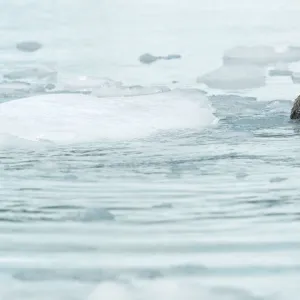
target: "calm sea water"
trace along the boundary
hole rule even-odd
[[[170,300],[200,299],[211,300],[299,300],[300,260],[300,214],[298,173],[300,165],[299,140],[300,125],[289,121],[290,108],[300,86],[286,77],[268,78],[266,86],[239,93],[224,91],[213,92],[196,83],[196,78],[222,65],[223,52],[234,46],[264,45],[282,49],[287,46],[299,46],[300,4],[297,0],[230,1],[122,0],[85,1],[13,0],[0,2],[0,73],[2,77],[0,87],[0,220],[0,300],[30,299],[143,300],[161,299]],[[182,60],[161,61],[151,65],[142,65],[137,58],[146,51],[155,55],[182,54]],[[33,39],[43,44],[42,50],[32,53],[19,52],[15,47],[16,42]],[[65,93],[87,89],[97,96]],[[46,85],[54,82],[59,86],[55,95]],[[298,63],[291,64],[292,71],[300,70]],[[88,76],[86,80],[80,80],[80,76]]]

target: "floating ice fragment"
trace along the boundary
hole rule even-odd
[[[273,69],[269,70],[269,75],[272,76],[291,76],[293,72],[290,70],[289,69],[287,64],[285,63],[278,63]]]
[[[8,96],[13,95],[11,96],[18,94],[29,93],[31,89],[31,85],[28,83],[19,81],[13,82],[7,82],[3,81],[5,82],[0,83],[0,96]]]
[[[286,50],[278,54],[278,60],[284,62],[288,63],[300,61],[300,47],[292,46],[288,46]]]
[[[165,60],[180,59],[181,57],[181,55],[177,54],[170,54],[166,56],[155,56],[151,54],[147,53],[145,53],[139,57],[139,61],[142,63],[146,64],[150,64],[158,60]]]
[[[7,73],[3,75],[4,78],[10,80],[39,79],[43,79],[48,78],[52,80],[56,79],[57,72],[53,70],[51,70],[47,68],[35,67],[31,67],[33,68],[25,68]]]
[[[284,181],[285,181],[289,178],[283,177],[278,177],[276,176],[269,179],[270,184],[271,183],[278,183]]]
[[[62,77],[59,79],[59,83],[58,88],[66,91],[77,92],[92,92],[93,90],[105,88],[111,88],[120,87],[121,83],[117,81],[112,80],[108,78],[100,78],[88,76],[78,76],[80,77],[72,78],[68,78]]]
[[[134,292],[133,288],[123,285],[119,283],[111,282],[105,282],[101,284],[88,296],[87,300],[98,300],[102,299],[121,300],[128,300],[130,299],[135,300],[133,292]]]
[[[246,96],[251,96],[256,97],[257,101],[266,101],[283,100],[292,101],[295,97],[295,96],[299,94],[299,88],[295,85],[293,83],[290,77],[284,76],[278,76],[274,77],[269,77],[266,85],[255,90],[247,92]]]
[[[90,208],[83,211],[81,212],[77,215],[76,220],[82,221],[84,222],[88,222],[107,221],[114,221],[115,219],[115,217],[109,210],[100,208]]]
[[[128,140],[145,137],[170,130],[194,129],[198,130],[216,123],[218,119],[213,115],[214,111],[206,97],[199,93],[195,95],[185,90],[157,94],[132,97],[106,97],[100,98],[78,94],[51,94],[35,96],[2,103],[0,105],[0,134],[6,134],[34,141],[41,139],[57,143],[73,143],[90,142],[102,140]]]
[[[60,78],[59,83],[56,89],[62,92],[75,92],[79,93],[90,94],[99,97],[108,97],[131,96],[136,96],[153,94],[160,93],[169,92],[171,89],[166,86],[152,86],[146,87],[139,85],[127,86],[123,85],[120,81],[115,81],[111,79],[107,78],[101,78],[85,76],[81,76],[76,78]]]
[[[126,282],[121,275],[118,280],[110,281],[102,281],[88,296],[85,300],[150,300],[154,299],[171,300],[197,300],[201,299],[206,300],[270,300],[275,298],[268,295],[261,295],[255,294],[246,289],[228,286],[204,285],[198,278],[196,279],[192,276],[187,279],[177,275],[163,278],[158,278],[154,280],[144,280],[127,278]],[[296,299],[295,297],[290,300]]]
[[[293,72],[291,76],[292,80],[293,83],[296,84],[300,84],[300,72]]]
[[[16,44],[16,48],[20,51],[25,52],[34,52],[38,50],[42,47],[42,44],[38,42],[34,41],[24,41]]]
[[[250,64],[264,66],[277,62],[278,58],[278,55],[273,47],[267,46],[253,46],[249,47],[243,46],[238,46],[225,51],[223,56],[223,60],[224,64],[228,65],[245,64]]]
[[[196,82],[206,84],[210,88],[220,89],[227,90],[235,90],[255,88],[260,87],[265,85],[265,81],[266,79],[265,74],[265,70],[262,68],[257,66],[243,65],[225,65],[207,74],[198,78]]]
[[[176,59],[180,59],[181,57],[181,55],[177,54],[170,54],[168,55],[163,57],[163,59],[167,60]]]
[[[104,88],[94,89],[91,94],[96,96],[99,97],[115,97],[122,96],[126,97],[135,96],[148,95],[152,94],[163,93],[171,91],[171,89],[166,86],[155,86],[145,87],[138,85],[134,86],[122,86],[118,87]]]
[[[142,55],[139,58],[139,60],[141,63],[148,64],[152,63],[161,58],[159,58],[159,57],[151,55],[152,54],[146,53]]]

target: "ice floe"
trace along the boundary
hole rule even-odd
[[[266,66],[270,64],[278,62],[278,55],[273,47],[269,46],[238,46],[225,51],[223,58],[223,63],[226,65],[231,64],[229,65],[236,64],[249,64],[253,65]]]
[[[42,44],[38,42],[34,41],[24,41],[16,44],[16,48],[20,51],[25,52],[34,52],[42,48]]]
[[[158,60],[167,60],[180,59],[181,57],[181,55],[177,54],[171,54],[164,56],[155,56],[149,53],[144,53],[146,54],[142,54],[139,58],[139,61],[144,64],[150,64],[156,62]]]
[[[294,73],[289,69],[289,67],[287,63],[279,63],[275,65],[274,68],[270,69],[269,71],[269,75],[272,76],[290,76]]]
[[[286,48],[285,51],[280,52],[278,55],[278,61],[289,63],[294,62],[300,61],[300,47],[294,46],[290,46]]]
[[[204,83],[207,87],[212,88],[226,90],[236,90],[253,88],[257,88],[265,85],[266,76],[265,73],[265,69],[258,66],[246,65],[224,65],[213,71],[197,78],[197,83]]]
[[[293,83],[290,77],[284,76],[277,76],[275,77],[270,77],[267,82],[265,86],[248,92],[244,96],[250,96],[255,97],[259,101],[267,101],[282,100],[293,101],[299,94],[299,87]]]
[[[291,76],[291,78],[293,82],[293,83],[298,84],[300,84],[300,72],[293,72]]]
[[[56,80],[57,72],[54,70],[50,69],[46,67],[23,67],[18,69],[4,74],[3,78],[7,80],[41,80],[48,79],[54,81]]]
[[[164,131],[188,129],[200,129],[216,123],[218,119],[213,115],[214,110],[205,96],[201,92],[197,94],[182,90],[159,94],[133,97],[116,97],[100,98],[79,94],[52,94],[35,96],[6,102],[0,104],[0,135],[6,135],[33,141],[46,141],[58,143],[72,143],[102,140],[124,140],[146,137]]]

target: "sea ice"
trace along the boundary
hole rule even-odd
[[[265,86],[249,92],[244,96],[249,96],[256,97],[257,101],[267,101],[282,100],[293,101],[299,94],[299,88],[297,88],[297,85],[294,85],[290,77],[284,76],[278,76],[274,77],[269,77],[267,81]]]
[[[142,54],[139,58],[139,61],[144,64],[150,64],[158,60],[167,60],[180,59],[181,57],[181,55],[177,54],[170,54],[166,56],[155,56],[151,54],[147,53],[144,53],[146,54]]]
[[[107,88],[116,88],[121,86],[121,82],[115,81],[108,78],[100,78],[92,76],[88,76],[82,75],[84,76],[74,77],[65,77],[63,76],[59,77],[57,88],[58,89],[66,91],[75,92],[92,92],[93,90]]]
[[[300,72],[293,72],[293,74],[291,76],[292,82],[296,84],[299,84],[300,82]]]
[[[265,81],[266,77],[264,68],[256,66],[244,65],[224,65],[219,68],[198,78],[196,82],[206,84],[210,88],[226,90],[234,90],[254,88],[260,87],[265,85]]]
[[[68,143],[89,142],[103,140],[128,140],[150,136],[157,133],[171,130],[194,129],[198,130],[213,124],[217,122],[217,118],[213,115],[213,110],[208,99],[202,93],[194,94],[184,90],[157,94],[132,97],[115,97],[101,98],[78,94],[51,94],[35,96],[6,102],[0,104],[0,134],[33,141],[47,141],[57,143]]]
[[[289,69],[288,64],[284,63],[279,63],[275,65],[275,67],[269,70],[269,75],[272,76],[290,76],[294,73],[290,70]]]
[[[16,44],[16,48],[21,51],[24,52],[34,52],[42,48],[42,44],[38,42],[34,41],[24,41]]]
[[[278,61],[278,55],[273,47],[267,46],[253,46],[249,47],[243,46],[238,46],[225,51],[223,58],[223,62],[225,65],[248,64],[254,65],[265,66],[272,64]]]
[[[5,82],[5,81],[0,83],[0,96],[6,97],[7,96],[12,96],[20,94],[25,94],[30,92],[32,88],[30,84],[25,82]]]
[[[94,89],[90,94],[99,97],[112,97],[125,96],[123,97],[147,95],[169,92],[172,90],[166,86],[152,86],[146,87],[138,85],[134,85],[136,86],[128,86],[110,87],[106,87]]]
[[[30,67],[28,68],[21,68],[18,70],[12,71],[3,75],[4,78],[8,80],[18,80],[37,79],[46,79],[55,80],[57,75],[57,72],[53,70],[43,67]]]
[[[289,46],[286,50],[278,54],[278,60],[284,62],[288,63],[300,61],[300,47],[293,46]]]

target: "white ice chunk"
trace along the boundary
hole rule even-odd
[[[293,72],[290,69],[289,71],[289,67],[287,63],[282,62],[277,64],[276,63],[275,67],[269,70],[269,75],[272,76],[291,76]]]
[[[267,46],[253,46],[249,47],[243,46],[238,46],[225,51],[223,56],[223,60],[224,64],[228,65],[243,64],[250,64],[264,66],[274,63],[278,60],[278,55],[273,47]]]
[[[154,86],[144,87],[139,85],[129,86],[124,86],[121,82],[106,78],[86,76],[78,76],[80,77],[68,78],[63,77],[59,78],[59,83],[56,87],[57,91],[79,92],[93,95],[99,97],[112,97],[131,96],[135,96],[151,94],[167,92],[171,90],[166,86]]]
[[[21,51],[24,52],[34,52],[42,48],[42,44],[36,41],[25,41],[17,43],[16,48]]]
[[[291,76],[293,83],[298,84],[300,83],[300,72],[294,72]]]
[[[25,82],[21,82],[15,81],[17,82],[1,82],[0,85],[0,95],[13,94],[23,92],[25,93],[30,92],[31,88],[31,86],[29,83]]]
[[[103,140],[126,140],[146,137],[163,131],[189,129],[201,129],[217,122],[217,118],[213,115],[214,111],[206,97],[199,93],[195,94],[182,90],[152,95],[131,97],[96,98],[98,97],[76,94],[52,94],[36,96],[11,101],[0,104],[0,135],[11,136],[33,141],[45,140],[57,143],[68,143],[89,142]]]
[[[112,80],[108,78],[104,78],[91,76],[87,76],[83,75],[83,76],[76,77],[72,77],[64,76],[59,77],[58,89],[63,89],[61,90],[76,92],[74,91],[81,92],[91,92],[96,89],[103,88],[111,88],[120,87],[121,83],[117,81]]]
[[[96,96],[99,97],[105,97],[132,96],[137,96],[154,94],[161,93],[170,92],[171,90],[169,87],[165,86],[153,86],[145,87],[137,85],[136,86],[132,86],[110,87],[106,87],[95,89],[93,90],[91,94]]]
[[[229,65],[225,65],[205,75],[198,78],[196,82],[206,84],[210,88],[226,90],[236,90],[254,88],[264,86],[266,77],[264,68],[256,66],[244,65],[235,65],[231,66]]]
[[[291,47],[286,47],[288,48],[284,51],[278,54],[278,60],[280,61],[289,63],[294,62],[300,61],[300,47],[290,46]]]
[[[290,77],[284,76],[278,76],[274,77],[269,77],[265,86],[249,92],[245,95],[255,97],[259,101],[267,101],[282,100],[293,101],[299,94],[299,87],[296,85],[294,85]]]
[[[49,69],[45,67],[31,67],[27,68],[21,68],[14,71],[9,72],[3,75],[3,77],[7,80],[33,80],[31,79],[37,80],[41,80],[48,79],[54,81],[56,80],[57,73],[55,70]]]

